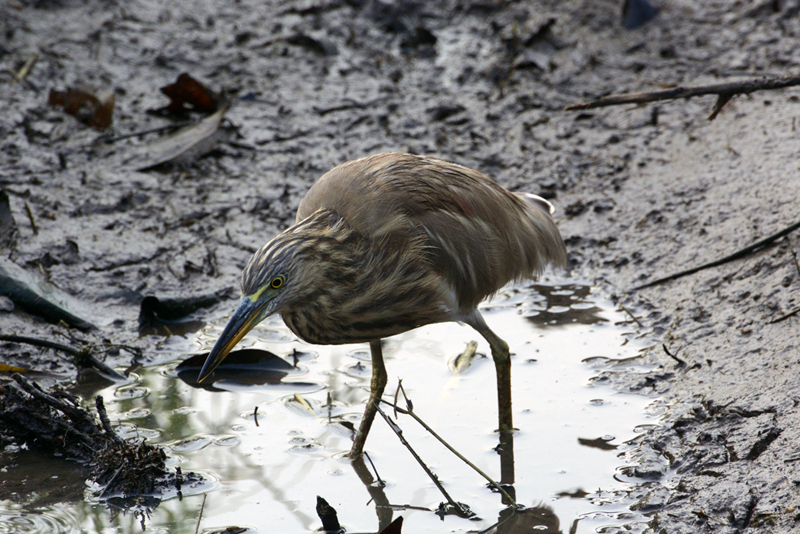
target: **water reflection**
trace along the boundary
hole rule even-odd
[[[14,510],[10,507],[6,508],[0,502],[0,533],[18,534],[39,533],[51,533],[56,534],[80,532],[80,522],[75,511],[63,505],[56,505],[50,508],[38,509],[30,508]]]
[[[367,467],[365,462],[365,456],[352,461],[352,466],[354,471],[361,482],[366,488],[371,500],[374,502],[376,514],[378,519],[378,531],[385,529],[393,520],[393,510],[384,491],[385,483],[374,478],[371,472]],[[369,459],[368,452],[366,458]]]
[[[206,380],[201,383],[197,380],[201,369],[209,353],[203,353],[189,357],[176,367],[177,377],[192,387],[205,389],[209,391],[222,391],[226,389],[215,386],[219,383],[232,383],[244,386],[261,386],[269,384],[278,384],[290,374],[295,376],[303,374],[303,370],[269,351],[257,349],[241,349],[230,353],[224,362],[218,366]]]
[[[514,438],[513,433],[507,433],[501,432],[499,435],[499,443],[495,450],[497,451],[500,457],[500,464],[501,474],[500,483],[506,492],[514,499],[516,499],[515,490],[513,486],[515,482],[514,449]],[[503,498],[503,504],[509,505],[514,503],[507,502]]]
[[[147,530],[193,533],[202,509],[199,530],[237,525],[269,532],[313,531],[321,525],[314,513],[316,495],[321,495],[335,507],[347,532],[377,532],[401,514],[407,520],[403,529],[416,534],[447,532],[511,533],[518,527],[557,533],[560,522],[575,525],[576,532],[589,532],[627,510],[620,500],[606,500],[598,509],[598,486],[621,492],[625,485],[612,479],[621,449],[599,447],[613,436],[622,444],[633,436],[635,427],[647,422],[643,409],[650,399],[621,394],[591,380],[593,376],[624,366],[626,373],[644,369],[639,363],[620,363],[635,357],[640,346],[619,323],[622,318],[584,286],[536,286],[503,290],[484,310],[486,321],[512,346],[514,418],[519,431],[512,435],[496,434],[495,374],[481,339],[471,364],[452,373],[448,367],[475,332],[455,324],[435,325],[390,338],[383,347],[392,391],[399,377],[415,404],[415,412],[461,452],[521,502],[544,500],[546,504],[511,513],[497,494],[416,424],[404,425],[403,432],[457,501],[467,503],[482,518],[472,522],[448,515],[441,520],[432,512],[443,499],[385,424],[375,424],[366,446],[375,465],[343,459],[369,391],[370,361],[364,346],[317,347],[293,340],[275,317],[257,329],[242,343],[269,364],[261,369],[248,363],[216,378],[211,389],[197,388],[192,379],[194,364],[173,362],[139,369],[125,385],[100,384],[112,421],[126,437],[149,439],[166,447],[173,465],[211,475],[220,491],[211,491],[204,506],[199,494],[164,500],[147,521]],[[85,532],[140,532],[141,524],[129,515],[112,518],[101,504],[80,499],[60,509],[70,511]],[[197,338],[199,363],[223,325],[213,325]],[[9,498],[1,495],[0,511],[17,511]],[[61,513],[51,500],[44,505],[49,513]],[[86,398],[96,393],[84,385]],[[25,513],[38,513],[34,504]]]
[[[543,505],[526,508],[519,508],[509,507],[500,512],[497,523],[487,529],[479,531],[469,531],[478,534],[518,534],[535,532],[545,534],[561,534],[559,519],[551,507]]]
[[[540,300],[535,300],[521,306],[523,315],[533,323],[538,325],[563,326],[572,324],[593,325],[607,321],[601,308],[594,302],[587,300],[590,296],[591,290],[590,286],[572,284],[551,286],[538,284],[533,284],[532,288],[540,295]]]

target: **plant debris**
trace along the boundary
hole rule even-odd
[[[210,89],[187,73],[181,73],[174,83],[160,88],[161,92],[170,99],[170,103],[156,111],[161,113],[176,114],[185,114],[191,111],[207,114],[217,112],[222,102],[220,95]]]
[[[99,421],[81,406],[80,399],[58,387],[48,392],[16,373],[13,377],[16,383],[0,387],[0,436],[3,441],[36,448],[42,452],[71,459],[85,465],[89,471],[88,479],[103,488],[99,495],[101,499],[114,497],[128,499],[141,503],[140,497],[157,495],[176,488],[180,491],[181,485],[199,483],[203,478],[194,473],[181,473],[168,469],[165,464],[166,456],[163,450],[142,440],[127,441],[119,437],[110,425],[101,396],[96,397],[96,407]]]
[[[190,164],[201,156],[211,151],[221,142],[227,139],[230,133],[228,128],[221,128],[223,117],[230,107],[230,103],[226,103],[216,112],[201,120],[175,132],[161,137],[149,144],[137,147],[129,154],[123,158],[123,167],[133,170],[145,170],[167,162],[185,166]]]
[[[82,89],[68,89],[64,91],[51,90],[49,94],[49,103],[55,107],[61,107],[69,114],[73,116],[79,121],[100,131],[105,130],[110,127],[113,121],[113,114],[115,103],[115,97],[113,93],[105,91],[101,92],[95,92],[87,87]]]
[[[36,315],[50,322],[55,323],[63,322],[80,330],[92,330],[96,327],[81,315],[85,313],[83,304],[76,299],[40,277],[29,272],[7,259],[0,257],[0,295],[10,298],[15,304],[29,313]]]

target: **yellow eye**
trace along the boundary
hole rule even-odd
[[[272,279],[270,283],[271,288],[276,289],[278,289],[282,287],[284,283],[284,277],[280,275]]]

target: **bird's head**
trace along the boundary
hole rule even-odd
[[[255,253],[243,271],[241,282],[241,301],[207,358],[199,375],[200,382],[207,378],[246,334],[267,317],[295,304],[312,298],[321,291],[325,291],[325,277],[332,259],[341,255],[342,236],[350,231],[338,216],[331,212],[318,212],[303,221],[281,233]]]

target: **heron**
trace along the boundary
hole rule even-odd
[[[310,188],[298,207],[295,224],[276,236],[252,255],[242,274],[240,302],[203,365],[198,380],[205,380],[249,331],[267,317],[277,312],[294,335],[311,344],[369,343],[372,367],[369,399],[348,456],[360,458],[388,378],[381,350],[381,339],[433,323],[453,321],[469,325],[488,341],[496,368],[499,432],[513,432],[511,401],[511,362],[508,344],[488,327],[477,305],[511,281],[535,278],[549,265],[562,266],[566,263],[566,247],[552,217],[552,204],[537,195],[512,193],[478,171],[432,157],[390,152],[349,161],[329,170]]]

